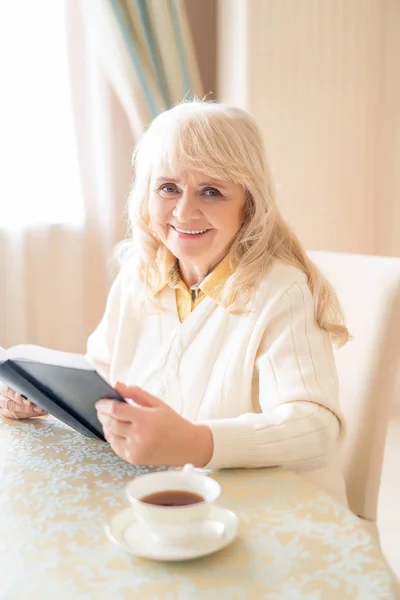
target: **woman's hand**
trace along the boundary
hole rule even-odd
[[[128,403],[112,400],[104,399],[97,402],[96,407],[99,420],[102,424],[105,437],[110,444],[115,453],[128,462],[138,465],[169,466],[181,466],[189,462],[198,467],[203,467],[211,460],[213,449],[213,440],[211,431],[208,426],[194,424],[184,419],[162,401],[138,387],[127,387],[119,382],[115,388],[122,396],[126,398]]]
[[[0,382],[0,414],[1,416],[13,419],[23,419],[35,417],[39,417],[47,415],[48,413],[39,408],[10,388],[4,384]]]

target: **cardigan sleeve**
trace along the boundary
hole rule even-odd
[[[107,298],[105,310],[101,320],[97,327],[88,339],[85,357],[88,362],[107,380],[109,380],[110,374],[110,369],[121,312],[121,302],[123,301],[124,273],[120,271],[112,285]]]
[[[293,283],[280,297],[273,310],[261,343],[255,366],[255,387],[258,391],[256,402],[258,412],[245,414],[235,418],[217,419],[206,422],[212,432],[214,443],[213,456],[208,466],[212,468],[257,467],[280,466],[297,471],[304,471],[322,468],[331,461],[333,453],[337,453],[337,441],[343,432],[344,423],[338,402],[338,383],[331,342],[328,334],[322,330],[315,321],[312,295],[305,279]]]

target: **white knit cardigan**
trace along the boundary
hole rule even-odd
[[[215,468],[279,466],[302,473],[341,502],[346,503],[344,483],[339,464],[339,442],[344,430],[344,424],[338,401],[338,382],[330,337],[318,327],[314,317],[313,299],[304,274],[296,268],[276,263],[262,282],[247,311],[240,314],[232,314],[207,296],[183,322],[179,322],[174,290],[166,286],[160,295],[162,306],[159,310],[149,301],[139,302],[142,287],[138,278],[125,267],[116,278],[109,295],[105,313],[99,325],[88,341],[87,358],[112,384],[119,380],[128,385],[138,385],[162,399],[189,421],[206,423],[211,429],[214,442],[214,451],[209,467]]]

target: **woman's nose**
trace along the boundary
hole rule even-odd
[[[200,217],[199,212],[195,198],[189,194],[182,194],[182,196],[178,199],[175,207],[173,211],[173,216],[179,220],[182,224],[183,223]]]

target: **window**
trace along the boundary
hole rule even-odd
[[[38,224],[65,223],[81,224],[84,218],[83,201],[79,174],[68,71],[65,17],[65,3],[61,0],[19,0],[15,2],[0,2],[0,68],[2,92],[0,96],[0,228],[26,227]]]

